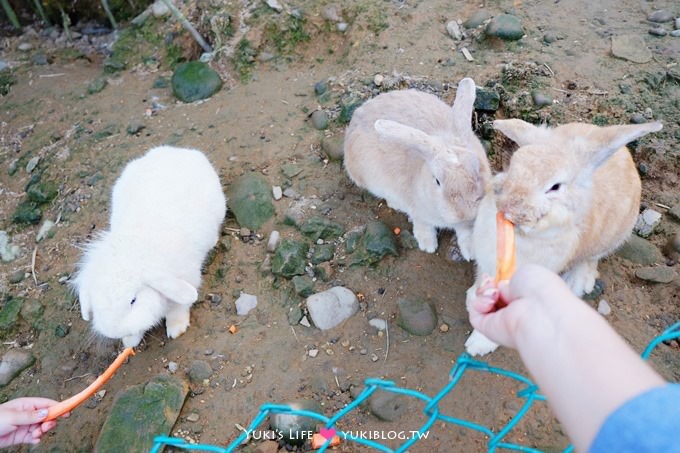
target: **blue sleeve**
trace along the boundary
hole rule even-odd
[[[629,400],[608,416],[593,442],[590,449],[590,453],[631,452],[637,453],[654,452],[675,453],[680,452],[680,431],[678,423],[680,419],[680,384],[669,384],[648,391]]]

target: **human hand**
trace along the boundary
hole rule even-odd
[[[45,398],[33,397],[24,397],[14,399],[0,405],[0,448],[23,443],[30,444],[38,444],[43,434],[56,426],[56,420],[42,422],[47,416],[47,408],[57,403],[57,401]]]
[[[554,334],[552,321],[564,306],[561,302],[570,299],[576,299],[561,278],[556,274],[538,265],[526,265],[518,269],[510,282],[505,281],[496,286],[491,278],[485,278],[477,289],[475,296],[468,301],[469,318],[472,326],[493,341],[505,346],[517,349],[517,338],[529,329],[534,331],[543,330],[542,334],[547,335]],[[499,309],[499,298],[508,305]]]

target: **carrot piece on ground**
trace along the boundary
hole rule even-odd
[[[52,420],[74,409],[85,401],[90,397],[110,379],[129,356],[135,354],[133,349],[128,347],[124,349],[107,369],[91,384],[87,388],[75,395],[48,408],[48,414],[45,421]]]
[[[501,281],[506,280],[510,280],[515,270],[516,264],[515,244],[514,233],[514,224],[506,219],[502,212],[498,212],[496,217],[497,225],[497,248],[496,271],[496,276],[495,280],[497,284]]]

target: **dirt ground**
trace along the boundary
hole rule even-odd
[[[225,190],[238,175],[257,171],[273,185],[290,186],[306,198],[317,199],[327,216],[349,230],[377,218],[392,228],[411,229],[406,217],[387,208],[383,201],[366,196],[350,182],[339,162],[326,160],[320,148],[321,138],[342,135],[345,126],[333,120],[328,130],[316,131],[307,116],[320,106],[313,87],[321,80],[329,80],[334,98],[370,85],[376,74],[437,83],[439,95],[451,103],[458,80],[471,76],[480,87],[501,80],[505,65],[542,67],[541,89],[553,97],[554,104],[531,112],[553,123],[572,121],[622,123],[650,108],[654,118],[664,122],[664,131],[639,141],[634,156],[643,167],[643,205],[660,210],[680,203],[678,151],[678,66],[680,38],[649,36],[647,14],[661,8],[680,15],[676,1],[489,1],[486,8],[493,16],[510,9],[522,20],[527,35],[515,44],[468,37],[460,44],[445,33],[448,20],[469,18],[481,5],[467,1],[368,1],[343,3],[345,10],[359,11],[345,33],[317,27],[285,57],[253,63],[250,80],[242,81],[226,58],[215,64],[227,82],[221,91],[206,101],[187,105],[175,101],[169,88],[152,88],[156,77],[171,74],[141,64],[107,76],[108,86],[90,95],[86,88],[103,75],[103,58],[66,58],[56,52],[48,65],[34,65],[30,57],[45,44],[35,37],[31,53],[17,50],[21,37],[3,38],[0,59],[11,64],[17,81],[0,101],[0,226],[23,251],[17,260],[0,264],[0,289],[3,301],[12,296],[40,302],[45,311],[36,323],[23,321],[2,336],[1,354],[12,348],[29,349],[37,361],[0,391],[3,399],[37,394],[61,400],[81,390],[111,361],[120,345],[96,338],[80,315],[78,304],[65,283],[74,270],[83,245],[95,231],[107,228],[110,188],[127,161],[164,142],[204,150],[219,171]],[[473,264],[450,260],[451,232],[441,232],[438,253],[404,250],[372,267],[344,267],[332,261],[335,274],[329,282],[316,281],[316,292],[340,284],[366,296],[359,313],[329,332],[288,323],[290,284],[260,270],[269,233],[276,228],[283,237],[300,237],[300,233],[282,221],[290,199],[275,201],[276,216],[247,240],[242,240],[235,218],[228,216],[222,234],[231,247],[220,247],[206,273],[187,334],[169,341],[162,326],[148,333],[138,353],[107,386],[104,398],[78,410],[45,438],[35,451],[91,451],[118,390],[168,372],[167,362],[176,362],[183,376],[195,359],[209,362],[214,371],[207,384],[194,385],[173,432],[198,442],[225,446],[240,434],[236,425],[247,426],[263,403],[310,399],[319,402],[328,416],[352,401],[342,382],[360,386],[364,379],[378,376],[432,396],[449,382],[449,369],[462,352],[469,329],[463,296],[473,280]],[[606,292],[591,305],[605,298],[613,309],[606,319],[637,351],[679,318],[678,283],[652,284],[635,278],[635,264],[613,255],[599,265]],[[491,375],[470,372],[440,406],[441,410],[499,430],[519,408],[515,382]],[[43,217],[57,222],[53,236],[35,244],[38,225],[16,225],[11,220],[31,177],[24,167],[33,156],[41,156],[37,170],[58,185],[58,196],[43,209]],[[547,451],[561,451],[569,442],[545,404],[537,404],[505,440]],[[398,298],[411,295],[426,297],[434,302],[442,329],[422,338],[410,335],[395,324]],[[409,451],[485,451],[488,437],[466,429],[436,422],[429,438],[414,445]],[[338,425],[347,430],[417,430],[425,421],[421,403],[407,399],[404,414],[395,422],[382,422],[362,408]],[[624,33],[640,35],[654,54],[649,63],[639,64],[610,56],[610,36]],[[650,361],[667,379],[679,380],[680,355],[676,346],[660,345]],[[516,352],[501,348],[484,359],[493,365],[526,374]],[[258,296],[258,309],[245,318],[237,316],[233,303],[240,290]],[[661,249],[680,227],[666,215],[651,241]],[[310,24],[318,23],[323,1],[306,5]],[[280,170],[283,163],[298,163],[303,172],[289,179]],[[375,316],[388,320],[388,336],[367,324]],[[649,75],[667,74],[662,84],[649,88]],[[29,275],[16,284],[8,279],[22,268]],[[366,451],[351,444],[341,444],[339,451]],[[549,31],[560,38],[548,45],[542,38]],[[475,61],[467,62],[459,49],[469,48]],[[145,126],[133,135],[126,130],[131,123]],[[10,164],[18,158],[20,168],[10,177]],[[371,27],[376,8],[381,22]],[[227,331],[234,323],[240,327],[235,335]],[[309,349],[319,349],[318,357],[309,357]],[[513,113],[502,107],[497,118]],[[621,84],[630,86],[630,93],[622,93]],[[321,106],[333,115],[332,103]]]

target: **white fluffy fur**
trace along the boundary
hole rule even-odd
[[[468,292],[468,301],[473,297],[482,275],[494,276],[496,259],[496,212],[500,209],[515,226],[515,235],[517,266],[529,263],[540,264],[560,274],[578,297],[593,290],[598,273],[597,266],[599,259],[611,253],[628,238],[638,216],[641,192],[641,184],[634,161],[625,145],[631,141],[662,128],[661,123],[600,127],[588,124],[572,123],[555,128],[537,127],[517,119],[495,121],[493,126],[521,146],[512,157],[507,172],[494,176],[493,187],[481,202],[474,227],[473,240],[474,251],[477,262],[477,282]],[[466,344],[467,351],[475,356],[493,351],[497,346],[478,332],[473,332]]]
[[[143,156],[129,163],[113,187],[110,228],[88,245],[80,263],[73,285],[78,295],[83,319],[92,321],[93,329],[102,336],[122,340],[125,346],[137,346],[145,332],[165,318],[168,337],[174,338],[184,333],[189,325],[189,313],[192,303],[196,301],[201,280],[201,268],[203,260],[219,238],[220,226],[226,214],[226,202],[218,175],[204,154],[196,150],[162,146],[151,150]]]
[[[349,176],[358,186],[366,189],[374,195],[385,199],[389,206],[408,215],[413,224],[414,235],[421,250],[432,253],[437,249],[437,228],[452,228],[456,230],[459,246],[464,257],[470,260],[472,226],[480,200],[490,179],[490,169],[484,149],[472,131],[471,120],[476,88],[472,79],[466,78],[459,83],[453,108],[447,105],[434,95],[414,90],[393,91],[381,94],[368,101],[355,111],[345,136],[344,149],[344,165]]]

